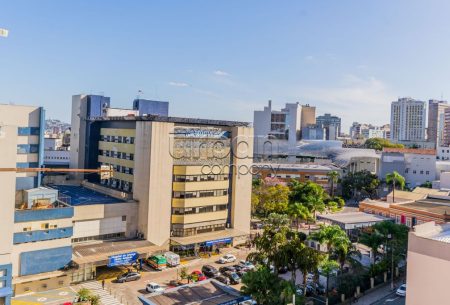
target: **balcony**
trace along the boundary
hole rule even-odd
[[[216,220],[227,219],[228,215],[228,211],[226,210],[222,210],[224,211],[220,211],[203,213],[188,214],[182,215],[172,215],[172,223],[183,224],[194,223],[211,221]]]
[[[14,233],[13,243],[16,244],[49,240],[55,239],[68,238],[73,235],[73,227],[65,227],[63,228],[58,228],[54,229],[42,230],[23,232]]]

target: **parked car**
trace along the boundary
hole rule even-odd
[[[194,281],[202,281],[207,279],[207,278],[202,272],[198,270],[194,270],[194,272],[193,270],[191,274],[192,276]]]
[[[243,269],[239,270],[236,272],[241,278],[248,272],[248,270],[244,269]]]
[[[220,276],[215,277],[215,281],[216,280],[226,285],[230,285],[230,282],[229,278],[223,275],[218,275]]]
[[[311,282],[307,283],[307,289],[311,291],[312,293],[317,294],[325,294],[326,290],[323,286],[314,282]]]
[[[118,276],[117,278],[117,282],[120,283],[122,283],[130,281],[135,281],[140,279],[141,277],[142,276],[138,273],[136,272],[129,272]]]
[[[235,256],[231,254],[226,254],[228,255],[225,255],[219,259],[219,263],[223,264],[228,263],[230,263],[236,261],[236,257]]]
[[[224,267],[220,267],[219,270],[221,274],[224,274],[228,272],[236,272],[236,269],[232,266],[222,266]]]
[[[210,265],[204,265],[201,270],[205,276],[210,277],[208,278],[213,278],[219,275],[219,271],[214,267]]]
[[[250,270],[256,269],[255,268],[254,264],[248,261],[242,260],[240,261],[240,265],[241,265],[246,268]]]
[[[240,264],[236,264],[231,266],[234,267],[236,271],[240,271],[246,269],[245,267]]]
[[[177,280],[171,280],[168,285],[170,287],[177,287],[183,285],[183,283]]]
[[[239,276],[236,272],[226,272],[224,275],[228,277],[230,281],[231,284],[239,284],[241,282],[241,278]]]
[[[158,284],[153,282],[152,282],[151,282],[146,285],[146,291],[150,293],[161,292],[165,290]]]
[[[396,294],[399,296],[406,296],[406,284],[402,284],[396,291]]]

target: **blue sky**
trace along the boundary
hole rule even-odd
[[[318,114],[329,112],[342,117],[346,130],[353,120],[381,124],[389,122],[390,102],[400,96],[410,96],[419,99],[450,97],[450,1],[382,1],[253,1],[247,0],[191,1],[24,1],[3,1],[0,5],[0,27],[10,29],[9,38],[0,38],[0,102],[5,103],[44,105],[47,110],[47,116],[69,121],[71,95],[81,93],[104,94],[111,97],[114,107],[129,107],[138,90],[142,90],[144,98],[170,101],[170,115],[252,121],[254,108],[261,109],[271,98],[276,108],[289,101],[316,105]]]

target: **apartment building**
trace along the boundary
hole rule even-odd
[[[77,120],[72,126],[80,125],[80,117],[87,117],[84,133],[80,130],[79,136],[71,138],[79,152],[83,150],[85,154],[72,162],[83,168],[97,168],[101,165],[111,165],[115,169],[112,179],[101,179],[97,176],[85,176],[90,182],[100,187],[122,193],[139,202],[139,208],[137,226],[138,235],[155,245],[163,245],[169,242],[173,251],[207,251],[219,246],[244,242],[249,234],[250,220],[251,174],[245,173],[245,168],[252,166],[253,142],[253,130],[248,123],[239,122],[183,118],[154,115],[115,117],[89,117],[89,107],[98,108],[102,100],[98,98],[95,106],[92,98],[81,98],[81,116],[73,115],[71,120]],[[74,104],[80,104],[80,98],[74,97]]]
[[[328,113],[324,113],[326,114],[316,117],[316,124],[321,127],[325,129],[325,139],[328,140],[336,140],[341,134],[341,118],[332,115]]]
[[[407,280],[406,305],[435,304],[444,304],[448,303],[448,278],[450,271],[450,224],[444,224],[438,225],[433,222],[429,222],[415,227],[413,231],[410,231],[408,238],[408,251],[407,256],[408,260],[407,269]]]
[[[428,104],[428,119],[427,136],[427,140],[435,144],[435,147],[442,145],[444,138],[445,108],[446,110],[449,106],[446,101],[433,100],[431,99]]]
[[[391,102],[391,108],[390,137],[393,142],[401,143],[406,142],[421,142],[425,141],[426,115],[426,106],[424,101],[420,101],[409,98],[399,98],[398,101]]]

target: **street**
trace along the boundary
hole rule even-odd
[[[405,297],[401,297],[396,295],[394,291],[393,293],[392,293],[380,300],[376,302],[371,304],[366,304],[369,305],[405,305]],[[363,305],[367,305],[365,304],[360,304]]]
[[[137,281],[122,283],[116,283],[112,281],[107,281],[106,289],[111,290],[111,294],[116,297],[116,299],[125,305],[138,305],[142,304],[138,300],[138,296],[148,293],[144,290],[148,283],[153,282],[160,284],[162,287],[166,287],[171,280],[177,280],[177,272],[183,267],[187,267],[190,274],[194,270],[201,270],[201,266],[208,264],[218,268],[222,266],[238,264],[239,260],[246,259],[249,252],[247,249],[238,250],[240,249],[230,248],[232,249],[223,250],[221,254],[217,256],[213,256],[210,258],[201,258],[190,261],[185,264],[181,265],[177,268],[171,268],[161,271],[155,271],[150,268],[146,268],[141,274],[141,279]],[[234,263],[222,264],[215,263],[219,258],[228,253],[235,255],[237,259]],[[239,290],[242,285],[231,285],[234,289]]]

